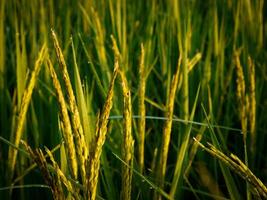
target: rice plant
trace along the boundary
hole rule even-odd
[[[28,0],[0,0],[0,181],[0,199],[106,199],[110,200],[151,199],[157,200],[166,199],[267,199],[267,162],[265,158],[267,107],[266,95],[267,71],[266,61],[267,51],[267,4],[266,0],[226,1],[209,0],[204,2],[199,0],[149,0],[145,1],[125,0],[82,0],[76,1]]]

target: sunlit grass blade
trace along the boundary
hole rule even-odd
[[[102,84],[101,79],[97,72],[96,67],[94,64],[94,63],[91,56],[86,47],[83,39],[81,35],[79,33],[79,37],[82,44],[83,49],[88,60],[88,64],[90,67],[92,71],[93,75],[93,77],[96,81],[96,83],[100,91],[101,96],[104,98],[105,96],[106,90],[104,85]]]
[[[71,37],[72,50],[73,54],[74,66],[74,77],[77,94],[77,100],[78,106],[74,100],[73,110],[74,114],[73,119],[73,125],[72,125],[74,129],[76,128],[80,139],[79,139],[75,142],[77,142],[76,148],[78,149],[79,162],[81,175],[83,182],[84,185],[86,181],[85,161],[90,151],[90,146],[87,144],[90,144],[92,140],[95,136],[94,134],[94,130],[92,126],[92,124],[93,120],[92,115],[90,121],[89,119],[87,107],[83,90],[81,80],[77,63],[75,50],[72,38]],[[75,127],[74,124],[78,125],[82,126],[83,127]],[[80,147],[81,145],[80,150],[79,149],[79,145]],[[91,107],[88,108],[91,109]],[[77,115],[76,117],[74,116]]]
[[[131,168],[135,174],[136,174],[141,177],[141,179],[145,181],[146,183],[150,185],[152,189],[153,189],[163,197],[169,200],[174,200],[173,198],[168,195],[170,194],[168,194],[154,183],[147,178],[139,172],[133,168],[129,165],[122,159],[116,154],[113,151],[113,155],[120,161],[129,168]]]
[[[179,152],[177,152],[177,156],[176,160],[175,169],[172,182],[171,184],[170,195],[173,198],[175,198],[175,193],[176,195],[177,188],[179,181],[183,176],[181,176],[182,174],[182,168],[185,163],[186,157],[186,153],[188,149],[189,142],[192,126],[192,124],[188,124],[186,128],[186,132],[181,142],[181,147],[179,148]],[[190,115],[190,119],[191,121],[194,119],[195,113],[196,108],[199,96],[200,86],[199,84],[199,86],[196,95],[192,110]]]

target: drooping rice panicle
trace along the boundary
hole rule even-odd
[[[227,166],[231,169],[255,188],[259,193],[262,197],[267,198],[267,188],[262,182],[259,178],[256,177],[248,167],[248,166],[241,161],[237,156],[231,153],[230,156],[230,157],[226,155],[222,152],[214,147],[212,144],[208,143],[208,147],[207,147],[198,141],[194,138],[195,142],[197,142],[199,146],[209,153],[210,154],[221,161]]]
[[[62,187],[61,188],[61,183],[58,175],[57,173],[54,177],[49,170],[48,164],[42,151],[42,150],[39,149],[33,150],[31,148],[26,142],[22,141],[21,141],[23,145],[24,145],[30,156],[32,158],[39,168],[46,183],[50,188],[52,192],[53,198],[53,199],[58,200],[63,200],[65,199]]]
[[[35,163],[33,164],[26,169],[23,173],[24,174],[22,174],[16,178],[13,182],[13,184],[15,184],[22,180],[22,179],[34,169],[37,167],[37,164]],[[62,144],[60,144],[56,145],[50,152],[53,153],[59,149],[61,145]],[[45,155],[46,158],[48,155]]]

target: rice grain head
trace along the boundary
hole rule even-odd
[[[44,43],[40,51],[30,78],[26,88],[24,91],[19,113],[18,120],[16,130],[14,137],[15,138],[11,138],[11,141],[13,141],[14,145],[18,147],[20,141],[22,137],[24,126],[26,120],[26,116],[31,99],[34,87],[35,87],[38,76],[39,73],[43,62],[47,55],[47,47]],[[14,148],[10,146],[9,148],[8,155],[8,166],[9,171],[8,174],[8,178],[10,181],[13,177],[16,162],[17,154],[17,149]]]
[[[112,106],[113,102],[114,86],[116,78],[118,73],[119,67],[119,62],[117,58],[115,61],[113,75],[111,81],[106,99],[103,110],[97,121],[96,127],[97,135],[96,134],[95,144],[90,144],[92,151],[89,155],[86,161],[87,177],[86,183],[87,191],[87,198],[91,200],[95,200],[96,199],[96,195],[98,182],[99,171],[100,165],[100,158],[102,151],[103,146],[106,139],[107,129],[108,120],[109,116]]]
[[[122,158],[127,165],[123,164],[122,169],[122,184],[121,199],[124,200],[130,200],[131,198],[131,194],[132,174],[132,170],[130,167],[134,166],[133,165],[134,149],[134,141],[132,135],[132,112],[131,95],[125,75],[120,71],[121,82],[123,94],[124,103],[123,120],[123,132],[122,153]]]
[[[49,69],[53,84],[56,91],[58,104],[59,104],[61,120],[63,124],[63,138],[65,142],[64,143],[65,148],[71,176],[76,180],[78,175],[78,169],[76,155],[76,151],[72,133],[72,129],[71,124],[69,117],[67,108],[59,80],[58,79],[52,63],[50,59],[48,57],[47,61],[47,65]]]
[[[141,44],[141,52],[139,68],[139,81],[138,100],[138,114],[140,117],[140,119],[138,121],[138,131],[139,135],[138,146],[138,151],[139,165],[140,171],[142,174],[144,167],[144,158],[145,154],[144,150],[145,142],[145,124],[146,122],[145,117],[146,113],[145,100],[146,82],[145,73],[145,69],[144,62],[145,52],[143,44]]]

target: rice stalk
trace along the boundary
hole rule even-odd
[[[125,76],[122,71],[121,73],[120,71],[121,82],[124,100],[123,123],[123,132],[122,153],[122,158],[127,165],[123,165],[122,168],[122,184],[121,199],[124,200],[130,200],[131,198],[131,194],[132,174],[132,170],[134,154],[134,141],[132,135],[132,110],[131,97],[131,93],[128,87],[127,81]],[[131,168],[127,167],[131,165]]]
[[[54,44],[54,48],[55,48],[59,64],[62,74],[65,86],[67,92],[69,107],[70,105],[71,119],[71,123],[73,131],[75,142],[75,148],[77,152],[78,162],[79,160],[79,165],[78,165],[83,183],[87,182],[86,181],[85,161],[88,156],[88,151],[85,140],[84,135],[83,128],[81,122],[79,113],[76,101],[72,87],[70,79],[67,68],[63,54],[58,42],[57,37],[54,31],[52,30],[51,30],[53,38]]]
[[[187,166],[185,170],[184,177],[186,179],[188,179],[191,167],[194,159],[198,150],[198,145],[195,143],[194,142],[190,150],[189,155],[189,161]],[[201,127],[197,135],[195,136],[196,140],[201,141],[204,133],[207,128],[206,126],[201,126]]]
[[[60,109],[60,114],[61,120],[63,124],[63,138],[65,142],[64,143],[65,148],[69,166],[70,171],[71,175],[74,179],[77,179],[78,172],[78,169],[76,157],[76,150],[73,138],[72,131],[71,123],[69,117],[66,103],[63,94],[60,83],[58,79],[52,63],[48,57],[47,61],[47,65],[49,69],[50,73],[56,93],[57,99]]]
[[[246,164],[245,164],[235,155],[231,153],[230,156],[225,155],[225,154],[213,146],[212,144],[208,143],[208,147],[207,147],[198,141],[194,138],[195,142],[203,149],[223,163],[232,170],[236,173],[253,187],[262,197],[267,198],[267,188],[258,177],[255,176],[252,171],[248,168]]]
[[[23,130],[29,105],[32,95],[33,90],[35,86],[39,72],[41,68],[43,61],[47,54],[47,49],[46,44],[43,44],[43,45],[40,51],[30,78],[26,88],[24,91],[20,107],[19,113],[18,120],[14,137],[15,138],[10,140],[13,141],[14,145],[18,147],[21,139],[22,138]],[[8,167],[9,171],[8,175],[10,181],[13,177],[17,155],[17,149],[13,148],[14,147],[9,147],[8,156]]]
[[[191,26],[190,22],[191,22],[190,16],[188,16],[187,21],[187,30],[185,30],[184,41],[183,50],[181,51],[182,59],[183,60],[181,70],[181,74],[183,74],[183,78],[182,97],[182,112],[184,120],[188,120],[189,116],[189,78],[188,59],[188,53],[190,49],[191,35]]]
[[[143,44],[141,44],[141,51],[139,69],[139,81],[138,100],[138,114],[140,117],[140,119],[138,121],[138,131],[139,135],[138,146],[138,155],[140,172],[142,175],[144,168],[144,158],[145,154],[144,150],[145,142],[145,127],[146,122],[145,117],[146,113],[145,100],[145,94],[146,86],[145,71],[144,60],[145,52]]]
[[[121,54],[118,47],[116,40],[112,34],[110,37],[112,41],[112,47],[114,54],[115,58],[119,58],[117,59],[121,60]]]
[[[26,86],[26,82],[25,80],[27,77],[27,64],[26,45],[26,36],[23,25],[22,23],[20,27],[19,26],[17,20],[16,23],[16,65],[17,91],[17,96],[18,102],[17,100],[18,105],[21,105],[22,100],[24,91]]]
[[[190,73],[198,62],[201,60],[202,56],[202,55],[200,52],[198,53],[190,60],[189,59],[188,66],[188,73]],[[180,73],[179,80],[180,80],[178,86],[178,90],[180,90],[182,86],[183,82],[183,75],[184,74]]]
[[[0,24],[0,47],[1,51],[0,58],[0,89],[1,93],[3,93],[2,92],[4,88],[4,80],[5,76],[4,75],[6,70],[5,67],[5,53],[6,55],[5,48],[5,31],[4,23],[3,23],[5,20],[5,2],[7,1],[3,0],[0,4],[0,17],[2,21]],[[2,94],[1,94],[1,98],[0,100],[2,100]]]
[[[97,132],[96,138],[94,144],[91,143],[91,147],[92,153],[91,151],[86,162],[87,182],[86,181],[87,193],[87,198],[91,200],[95,200],[96,198],[97,186],[99,174],[100,162],[100,158],[102,151],[103,146],[106,139],[107,129],[108,120],[111,108],[112,108],[113,101],[114,87],[115,79],[116,79],[119,68],[119,62],[117,58],[116,59],[114,65],[114,70],[113,74],[106,99],[103,110],[96,123],[96,134]]]
[[[188,151],[189,141],[191,133],[192,127],[192,123],[186,127],[186,128],[184,136],[183,136],[181,145],[177,154],[174,173],[169,194],[170,194],[170,197],[174,199],[177,191],[178,183],[182,176],[180,175],[184,172],[183,170],[183,166],[186,162],[187,157],[186,156],[186,152]],[[198,100],[199,96],[200,86],[199,84],[198,88],[194,102],[190,116],[189,120],[192,121],[194,120],[195,113]]]
[[[167,110],[166,111],[166,117],[168,118],[165,122],[163,131],[162,140],[162,145],[160,157],[159,169],[157,178],[158,178],[160,186],[164,188],[164,182],[166,171],[167,162],[169,147],[169,145],[171,137],[172,121],[173,115],[175,96],[176,98],[176,92],[179,79],[180,70],[181,62],[181,57],[180,57],[178,62],[176,71],[173,77],[168,100],[167,98],[166,106]]]

